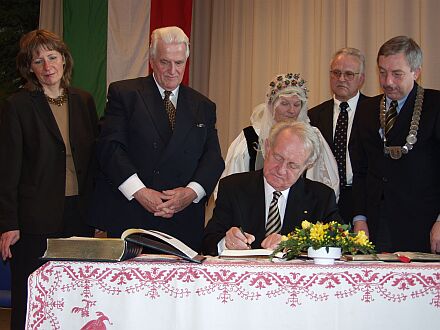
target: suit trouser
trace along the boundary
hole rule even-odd
[[[375,244],[376,250],[378,253],[385,252],[395,252],[392,245],[391,241],[389,225],[385,210],[385,202],[383,198],[380,203],[380,211],[378,227],[376,235]]]
[[[354,216],[353,211],[353,200],[352,187],[350,186],[340,187],[340,193],[338,203],[339,214],[341,215],[343,221],[347,224],[352,223],[352,221]]]
[[[66,197],[65,201],[64,218],[64,228],[62,232],[46,234],[36,234],[20,233],[20,239],[11,248],[12,257],[11,262],[11,304],[12,308],[11,315],[11,330],[21,330],[25,328],[27,300],[27,281],[30,274],[43,265],[44,262],[40,260],[46,249],[46,240],[50,237],[93,236],[93,228],[82,224],[81,217],[78,205],[78,196],[73,197]]]

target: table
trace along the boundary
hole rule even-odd
[[[405,264],[385,263],[354,263],[342,262],[329,266],[318,266],[309,261],[274,263],[268,261],[207,259],[202,265],[179,261],[148,261],[142,260],[116,263],[52,261],[42,266],[29,277],[28,285],[29,289],[27,323],[27,329],[186,329],[191,330],[204,329],[357,329],[440,329],[440,264],[416,263]]]

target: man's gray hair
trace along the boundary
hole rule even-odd
[[[310,152],[309,156],[306,163],[309,166],[313,165],[319,156],[321,147],[319,138],[316,132],[316,128],[312,127],[309,123],[302,122],[290,120],[276,123],[271,129],[269,134],[268,141],[270,148],[272,149],[277,138],[280,133],[285,130],[289,130],[293,134],[300,138],[303,143],[305,150]]]
[[[423,59],[422,51],[418,44],[411,38],[407,36],[397,36],[387,41],[380,47],[377,58],[377,64],[379,61],[379,56],[385,56],[395,55],[399,53],[403,53],[412,71],[414,71],[421,68]]]
[[[361,74],[364,73],[365,67],[365,55],[358,49],[349,47],[345,47],[338,50],[333,56],[331,60],[330,65],[331,66],[336,57],[340,55],[349,55],[355,57],[359,62],[359,71]]]
[[[152,32],[151,37],[151,41],[149,50],[149,54],[150,58],[154,58],[156,54],[158,40],[162,40],[165,44],[178,43],[184,43],[186,47],[186,58],[188,58],[190,53],[189,46],[189,40],[187,36],[184,31],[180,28],[175,26],[165,27],[156,29]]]

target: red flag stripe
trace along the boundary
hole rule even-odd
[[[150,23],[150,33],[157,28],[168,26],[177,26],[181,28],[190,39],[192,16],[192,0],[151,0]],[[189,61],[188,61],[183,79],[183,84],[188,85],[189,79]]]

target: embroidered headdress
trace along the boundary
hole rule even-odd
[[[266,96],[268,104],[272,104],[276,100],[280,94],[286,94],[302,92],[307,99],[308,90],[306,86],[306,81],[301,77],[299,73],[287,73],[285,74],[281,74],[276,76],[269,84],[269,89]]]
[[[310,121],[307,114],[308,106],[307,107],[308,99],[308,90],[306,86],[306,82],[299,73],[286,73],[276,75],[269,84],[269,89],[266,95],[266,103],[260,105],[255,108],[251,118],[252,125],[259,129],[260,146],[264,155],[265,154],[264,147],[264,140],[268,137],[271,128],[275,122],[275,115],[274,113],[276,105],[276,101],[280,95],[297,95],[301,102],[302,103],[300,112],[296,120],[299,121],[309,123]]]

